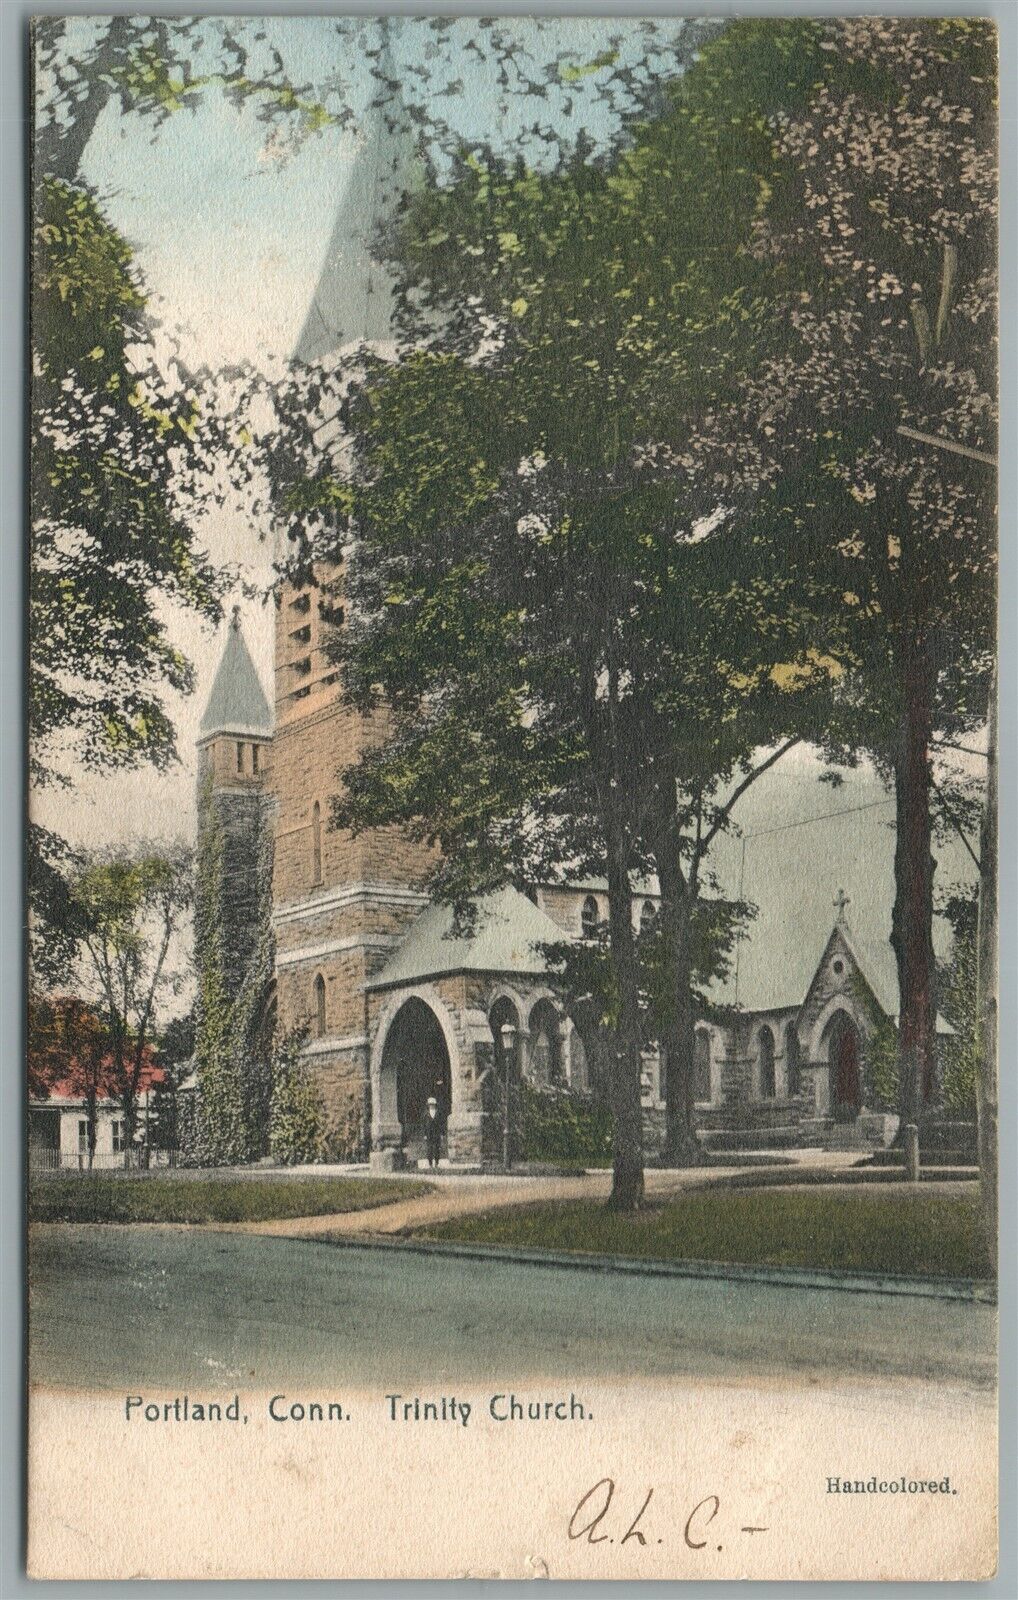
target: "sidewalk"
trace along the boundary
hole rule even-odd
[[[433,1192],[362,1211],[255,1222],[214,1224],[218,1230],[311,1239],[320,1236],[391,1236],[461,1216],[535,1202],[607,1198],[611,1187],[611,1173],[608,1169],[566,1176],[453,1175],[439,1171],[407,1174],[434,1184]],[[748,1170],[735,1166],[668,1170],[647,1169],[645,1177],[647,1195],[662,1201],[684,1189],[704,1188]],[[857,1159],[858,1152],[819,1152],[813,1150],[793,1153],[796,1164],[845,1169]]]

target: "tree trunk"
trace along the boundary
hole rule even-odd
[[[936,1080],[935,997],[935,963],[933,945],[933,876],[930,749],[934,671],[926,641],[911,640],[899,659],[901,707],[894,766],[896,809],[895,888],[891,941],[897,964],[899,996],[898,1048],[899,1106],[902,1128],[909,1123],[920,1123],[933,1095]]]
[[[665,1063],[665,1144],[662,1156],[666,1164],[683,1167],[699,1164],[701,1152],[694,1125],[693,1112],[695,1095],[694,1076],[695,1021],[692,994],[692,967],[690,941],[691,897],[682,872],[674,826],[674,783],[670,784],[672,795],[662,795],[654,845],[654,852],[660,891],[660,931],[664,944],[668,991],[658,1037]]]
[[[990,696],[987,789],[981,833],[977,958],[977,1071],[976,1084],[981,1201],[984,1232],[991,1264],[996,1263],[998,1246],[998,1094],[997,993],[998,964],[997,943],[997,691],[994,677]]]
[[[638,972],[632,916],[632,900],[626,852],[620,830],[609,823],[607,834],[607,869],[609,900],[609,935],[614,973],[618,987],[618,1015],[609,1083],[613,1130],[613,1186],[608,1205],[613,1211],[631,1211],[640,1208],[644,1193],[641,1074],[641,1043]]]
[[[33,165],[36,178],[49,176],[71,185],[78,181],[86,149],[100,117],[115,92],[113,73],[129,60],[132,35],[130,18],[122,16],[110,18],[107,33],[91,61],[84,66],[85,93],[75,106],[73,113],[65,123],[54,121],[40,128],[34,143]]]
[[[91,1087],[86,1097],[87,1143],[88,1168],[90,1172],[94,1167],[97,1138],[97,1089]]]

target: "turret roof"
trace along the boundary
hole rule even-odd
[[[225,646],[200,725],[199,738],[204,739],[219,733],[230,733],[266,737],[273,733],[273,716],[241,631],[239,607],[234,607]]]

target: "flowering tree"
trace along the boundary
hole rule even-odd
[[[794,339],[785,357],[763,365],[752,393],[759,425],[785,457],[774,507],[801,539],[803,562],[828,575],[835,622],[850,642],[850,661],[830,730],[831,744],[869,749],[893,779],[897,805],[895,897],[891,939],[898,965],[900,1110],[904,1121],[918,1121],[935,1083],[935,966],[932,943],[936,744],[984,723],[994,646],[995,486],[989,465],[995,445],[995,261],[996,221],[995,42],[992,24],[973,19],[854,19],[791,25],[820,65],[815,83],[796,105],[766,107],[781,175],[756,226],[756,249],[789,272],[788,316]]]

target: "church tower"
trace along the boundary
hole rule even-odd
[[[316,567],[313,582],[305,587],[283,586],[277,600],[275,662],[275,730],[271,787],[276,806],[273,902],[279,1028],[309,1027],[305,1058],[319,1089],[326,1116],[328,1153],[338,1158],[365,1154],[370,1130],[370,1034],[367,985],[381,970],[428,898],[420,891],[432,857],[397,829],[369,829],[357,837],[330,828],[332,801],[341,788],[341,772],[384,736],[384,712],[368,717],[344,701],[339,673],[328,657],[327,634],[346,625],[343,564]],[[409,121],[389,88],[377,88],[378,103],[365,112],[317,289],[295,349],[296,360],[327,364],[339,351],[366,342],[383,345],[392,340],[393,284],[384,267],[372,258],[373,239],[415,182],[416,150]],[[399,79],[390,57],[393,23],[383,18],[383,48],[378,64],[378,85]]]
[[[366,1151],[370,1124],[370,1047],[367,985],[382,969],[427,899],[421,887],[431,862],[430,853],[397,828],[372,828],[356,836],[330,828],[331,799],[341,790],[341,771],[384,737],[384,712],[367,716],[344,700],[338,672],[327,657],[326,630],[344,626],[341,567],[318,572],[318,585],[281,591],[276,630],[276,718],[271,785],[276,807],[273,892],[278,1018],[282,1030],[305,1024],[311,1033],[305,1056],[318,1085],[326,1115],[328,1153],[342,1158]]]
[[[258,937],[258,868],[269,793],[267,786],[271,771],[273,717],[241,631],[239,607],[234,607],[226,642],[198,733],[198,802],[199,856],[214,830],[222,849],[215,914],[222,936],[228,1002],[233,1002],[255,950]],[[198,899],[204,891],[199,872]]]

